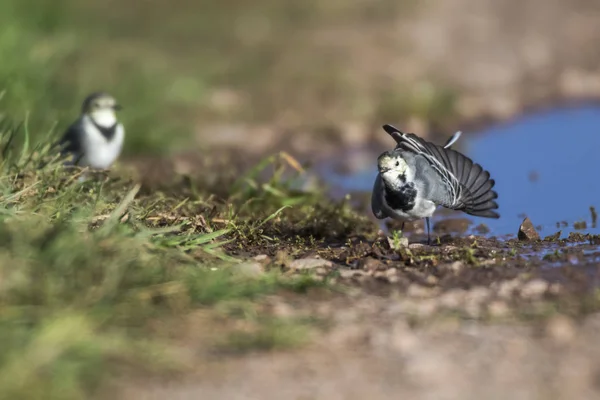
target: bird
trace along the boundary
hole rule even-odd
[[[461,132],[457,132],[442,146],[427,141],[412,133],[404,133],[391,125],[387,124],[382,127],[398,143],[393,150],[384,152],[378,158],[378,174],[375,180],[371,200],[372,211],[376,218],[381,219],[390,218],[402,221],[402,230],[405,222],[426,218],[428,242],[430,245],[430,218],[439,206],[464,212],[470,215],[495,219],[501,217],[495,210],[499,208],[496,201],[498,194],[493,190],[495,182],[482,166],[463,154],[450,148],[460,138]]]
[[[124,127],[117,119],[116,112],[122,109],[113,96],[105,92],[94,92],[87,96],[82,103],[81,114],[78,119],[71,124],[65,132],[59,142],[62,156],[73,156],[66,164],[87,167],[94,169],[107,169],[114,163],[121,153],[124,141],[125,133]]]
[[[386,215],[383,214],[381,210],[381,201],[375,197],[379,177],[379,173],[373,190],[372,199],[372,206],[373,212],[376,217],[380,219],[386,218]],[[462,131],[458,131],[449,138],[443,147],[446,148],[450,148],[460,137],[462,135]],[[428,243],[430,243],[429,228],[429,217],[426,218],[428,233]],[[401,232],[402,230],[403,232],[406,220],[402,220]],[[385,198],[382,200],[385,201]]]

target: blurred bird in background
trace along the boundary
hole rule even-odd
[[[67,164],[96,169],[108,169],[118,158],[122,150],[125,133],[123,125],[118,122],[116,112],[122,108],[112,96],[104,92],[95,92],[86,97],[82,105],[81,115],[66,131],[60,141],[62,156],[70,156]]]

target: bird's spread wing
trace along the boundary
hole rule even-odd
[[[63,156],[69,155],[73,155],[73,162],[76,163],[82,154],[82,145],[80,136],[83,128],[80,119],[71,125],[66,131],[60,140],[58,144],[60,147],[60,151]]]
[[[372,212],[378,219],[382,219],[387,218],[382,208],[382,203],[381,199],[383,188],[383,183],[380,175],[378,174],[375,181],[372,193],[371,202]]]
[[[499,208],[495,200],[498,194],[492,190],[495,184],[494,180],[490,179],[490,174],[469,158],[458,152],[429,142],[411,133],[403,133],[391,125],[383,125],[384,130],[394,138],[397,143],[397,149],[407,151],[425,158],[431,167],[440,176],[439,187],[431,192],[438,197],[431,200],[445,207],[462,211],[474,215],[495,218],[500,216],[492,210]],[[446,146],[453,144],[457,138],[452,137]]]

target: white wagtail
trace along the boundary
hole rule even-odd
[[[111,95],[103,92],[97,92],[89,95],[83,102],[81,115],[67,130],[60,141],[61,150],[63,155],[72,155],[71,164],[98,169],[107,169],[113,164],[120,154],[123,146],[125,132],[122,124],[117,121],[116,112],[122,108]]]
[[[374,185],[371,204],[374,215],[379,219],[389,217],[403,222],[412,221],[425,218],[427,223],[428,243],[430,243],[430,219],[438,206],[461,211],[471,215],[490,218],[499,218],[499,214],[493,210],[499,208],[495,200],[499,196],[492,189],[495,183],[488,172],[466,156],[449,148],[459,138],[460,132],[451,137],[444,147],[431,143],[411,133],[403,133],[391,125],[384,125],[383,129],[395,139],[397,145],[394,150],[382,153],[378,158],[378,174]]]

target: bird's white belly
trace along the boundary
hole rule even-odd
[[[113,138],[109,141],[91,124],[86,124],[85,128],[86,132],[85,139],[83,145],[84,154],[80,162],[80,166],[88,166],[95,169],[107,169],[113,164],[121,153],[124,139],[124,129],[122,125],[119,125]]]

